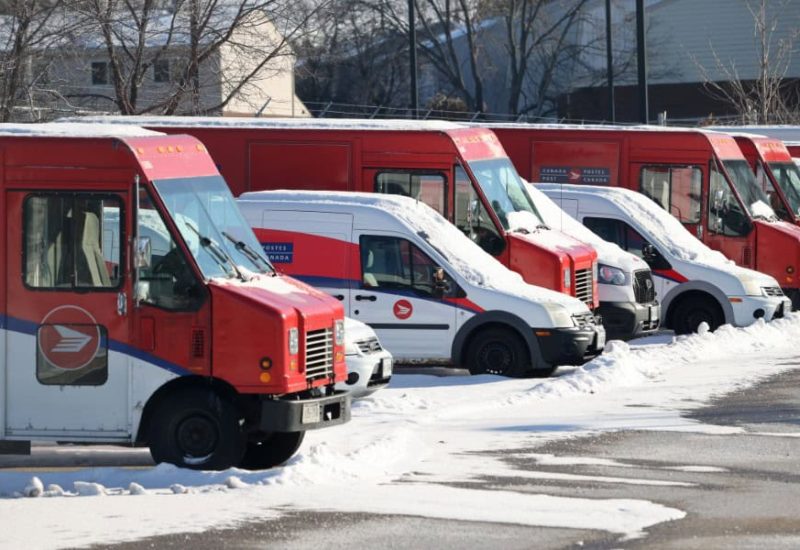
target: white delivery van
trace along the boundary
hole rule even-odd
[[[646,262],[637,256],[624,251],[616,244],[604,240],[566,213],[552,200],[534,185],[526,181],[526,188],[543,220],[548,226],[594,247],[598,255],[598,292],[600,304],[598,310],[609,339],[628,339],[645,336],[657,331],[660,325],[660,306],[656,296],[654,283],[651,271]]]
[[[473,373],[489,373],[517,376],[550,374],[558,365],[582,363],[587,353],[598,353],[604,347],[605,333],[585,304],[574,297],[526,284],[519,275],[507,269],[430,207],[409,197],[356,193],[273,191],[243,194],[237,201],[244,215],[254,229],[264,250],[278,268],[318,287],[344,302],[346,315],[372,326],[397,363],[453,364],[466,367]]]
[[[386,386],[391,380],[393,365],[393,359],[389,351],[383,348],[375,331],[366,324],[345,316],[345,358],[348,374],[346,381],[336,384],[336,389],[349,391],[353,398],[365,397]]]
[[[653,272],[657,295],[662,305],[662,324],[673,329],[679,334],[694,332],[702,322],[706,322],[712,330],[725,323],[745,327],[761,317],[768,321],[791,311],[791,303],[773,277],[738,266],[718,252],[712,250],[688,232],[678,220],[645,195],[627,189],[581,185],[537,184],[539,188],[566,211],[604,239],[616,243],[622,248],[643,258],[650,266]]]

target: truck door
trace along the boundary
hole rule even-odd
[[[124,270],[127,260],[125,219],[129,214],[128,191],[110,187],[105,191],[11,191],[6,194],[7,223],[6,248],[8,314],[6,338],[6,429],[8,435],[33,438],[37,436],[111,440],[128,440],[131,427],[129,393],[130,368],[129,355],[119,352],[131,342],[128,312],[131,283]]]
[[[754,256],[754,242],[753,226],[748,214],[732,191],[729,183],[721,173],[716,169],[715,163],[712,159],[710,166],[709,188],[707,210],[707,234],[703,241],[711,248],[718,251],[739,265],[752,268]]]
[[[370,325],[377,332],[382,343],[396,358],[410,360],[449,359],[456,326],[456,308],[437,295],[435,273],[439,266],[420,248],[402,236],[374,231],[357,232],[360,251],[361,277],[359,287],[352,290],[350,306],[350,316]]]

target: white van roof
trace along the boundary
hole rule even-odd
[[[539,188],[553,196],[557,193],[566,199],[598,201],[602,203],[608,208],[622,214],[630,224],[640,230],[650,242],[667,251],[673,256],[682,260],[700,263],[711,266],[728,266],[734,263],[718,252],[711,249],[691,234],[682,223],[645,195],[625,188],[582,185],[554,184],[536,184]],[[591,204],[581,206],[581,213],[591,211]]]
[[[370,228],[389,230],[394,229],[402,233],[413,233],[425,240],[443,256],[458,273],[470,283],[541,302],[561,303],[569,307],[577,299],[554,291],[525,283],[520,275],[508,269],[467,237],[458,229],[426,204],[409,197],[368,193],[301,191],[281,191],[246,192],[237,199],[243,208],[247,208],[247,203],[268,202],[271,208],[280,208],[355,214],[357,220],[356,227],[363,227],[368,224]]]
[[[452,122],[433,120],[387,119],[334,119],[300,118],[213,117],[165,116],[88,116],[86,117],[71,117],[60,119],[60,123],[85,123],[130,124],[148,127],[174,127],[237,128],[297,129],[340,130],[365,130],[428,131],[445,131],[468,127],[464,125]]]

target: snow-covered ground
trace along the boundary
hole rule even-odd
[[[800,314],[787,319],[736,329],[726,326],[716,332],[676,338],[663,336],[632,346],[619,342],[610,342],[604,354],[582,367],[562,370],[553,379],[517,380],[488,376],[395,375],[389,388],[355,404],[350,424],[309,433],[301,450],[288,465],[268,471],[195,472],[147,464],[145,450],[117,450],[50,446],[35,450],[38,455],[51,455],[68,466],[70,453],[109,459],[122,466],[83,468],[34,466],[0,472],[0,514],[3,524],[15,527],[0,531],[0,544],[6,547],[47,548],[104,544],[167,533],[194,532],[279,516],[287,511],[316,510],[414,515],[439,518],[602,530],[630,537],[643,536],[648,526],[684,517],[684,511],[641,499],[585,499],[497,490],[483,484],[463,489],[463,482],[478,481],[484,476],[541,479],[571,479],[584,477],[515,467],[504,458],[528,458],[527,463],[544,465],[581,459],[536,454],[535,446],[546,441],[618,429],[670,430],[735,433],[737,429],[703,425],[680,416],[680,411],[701,405],[713,397],[793,367],[785,358],[798,356],[794,343],[800,338]],[[669,481],[611,477],[588,477],[597,483],[687,486],[680,478],[680,472],[710,471],[687,458],[686,464],[673,466],[676,476]],[[475,451],[502,451],[493,455]]]

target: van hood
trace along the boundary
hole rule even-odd
[[[671,260],[674,276],[680,279],[707,281],[715,285],[727,295],[736,296],[754,294],[753,288],[774,287],[780,286],[774,277],[757,271],[739,266],[733,263],[713,266],[704,263],[681,260]]]

